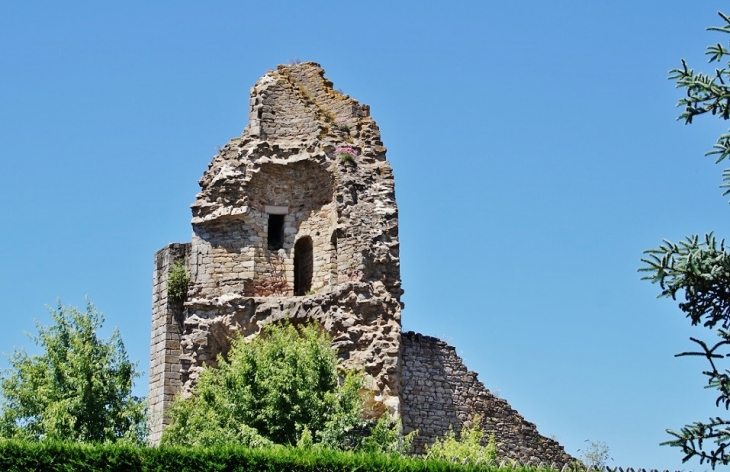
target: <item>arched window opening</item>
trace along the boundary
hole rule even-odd
[[[312,289],[313,263],[313,243],[310,237],[306,236],[301,238],[296,242],[294,250],[294,295],[298,296],[305,295]]]
[[[336,285],[338,281],[337,258],[337,237],[336,232],[333,232],[330,242],[330,279],[329,284],[332,286]]]

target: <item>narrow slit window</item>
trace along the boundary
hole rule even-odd
[[[268,250],[277,250],[283,248],[284,232],[284,215],[270,214],[268,216]]]

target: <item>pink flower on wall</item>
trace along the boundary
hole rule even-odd
[[[339,157],[342,161],[350,161],[354,162],[355,157],[358,155],[358,151],[353,148],[349,146],[342,146],[344,147],[339,147],[335,149],[335,156]]]

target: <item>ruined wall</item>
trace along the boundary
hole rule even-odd
[[[193,281],[190,293],[192,298],[211,298],[225,294],[245,294],[249,296],[294,296],[294,247],[297,239],[308,236],[312,239],[316,256],[311,289],[317,290],[330,285],[330,242],[337,225],[332,172],[320,163],[307,160],[297,159],[286,162],[274,164],[267,160],[259,165],[247,165],[246,171],[236,175],[240,177],[238,192],[246,195],[244,202],[232,204],[227,215],[210,215],[193,225],[192,254],[191,266]],[[283,216],[282,245],[280,249],[270,249],[268,239],[269,213]],[[225,174],[229,166],[221,165],[220,173]],[[217,183],[214,179],[207,188],[215,187]],[[246,163],[238,163],[238,167],[244,167]]]
[[[210,298],[226,294],[244,293],[251,296],[293,295],[293,249],[298,238],[310,236],[315,248],[313,291],[346,281],[382,281],[395,298],[401,295],[398,257],[397,220],[393,178],[377,126],[370,116],[368,107],[334,90],[317,64],[306,63],[277,69],[262,77],[251,90],[249,122],[242,137],[231,140],[213,160],[200,181],[201,190],[192,206],[193,214],[192,267],[194,280],[190,295],[194,298]],[[267,242],[269,214],[284,215],[284,241],[280,250],[270,251]],[[335,157],[336,148],[351,146],[357,155],[354,163],[344,162]]]
[[[480,424],[485,434],[485,444],[491,434],[495,436],[498,449],[498,457],[514,459],[523,462],[555,464],[559,468],[574,460],[555,440],[539,434],[534,424],[527,421],[504,400],[493,395],[477,378],[477,373],[468,370],[456,353],[455,348],[435,338],[411,332],[402,333],[401,344],[401,410],[404,432],[419,430],[414,442],[414,452],[423,453],[426,444],[430,444],[452,426],[457,435],[465,424],[470,425],[475,414],[483,415]]]
[[[477,413],[485,414],[481,424],[486,432],[495,432],[502,457],[562,464],[571,459],[555,441],[543,437],[504,401],[491,395],[454,353],[454,349],[438,340],[409,333],[401,337],[401,290],[397,209],[392,171],[369,107],[333,89],[318,63],[280,66],[260,79],[251,90],[248,124],[241,137],[230,140],[212,160],[199,182],[201,190],[192,206],[192,243],[170,245],[155,254],[152,347],[150,374],[151,444],[158,444],[166,421],[162,416],[175,394],[190,395],[203,368],[214,367],[229,348],[231,335],[255,336],[265,324],[286,319],[296,323],[316,321],[329,332],[345,368],[361,369],[375,398],[394,414],[401,414],[406,431],[417,429],[416,452],[454,426],[457,431]],[[185,303],[172,303],[166,296],[168,270],[175,259],[184,259],[191,276]],[[341,159],[337,149],[352,148],[352,159]]]
[[[247,336],[255,335],[264,324],[285,319],[295,323],[314,319],[327,330],[333,338],[333,345],[348,367],[362,369],[368,380],[367,387],[375,391],[379,399],[394,411],[398,411],[399,386],[397,373],[399,348],[400,318],[387,314],[396,312],[400,307],[399,302],[388,294],[381,285],[372,286],[366,283],[339,284],[331,291],[302,297],[260,298],[244,297],[224,298],[217,302],[192,305],[187,308],[190,314],[185,321],[185,331],[182,337],[181,376],[183,386],[193,386],[203,366],[217,366],[216,355],[228,350],[230,336],[237,332]]]
[[[157,364],[171,360],[153,355],[151,372],[174,369],[176,377],[164,385],[168,392],[190,394],[204,366],[216,366],[219,355],[227,353],[231,334],[256,335],[264,324],[282,319],[317,321],[328,330],[346,367],[363,369],[368,387],[394,414],[399,411],[398,357],[400,333],[401,289],[394,180],[377,127],[366,106],[335,90],[316,63],[281,66],[262,77],[251,90],[248,124],[241,137],[233,139],[215,156],[200,180],[201,190],[191,208],[193,232],[187,262],[191,277],[179,327],[168,316],[164,335],[179,341],[179,356],[163,368]],[[166,411],[168,398],[150,396],[154,411]],[[353,160],[339,159],[337,149],[346,146],[353,149]],[[158,266],[155,279],[165,280],[167,267]],[[153,442],[164,424],[158,421],[153,428]],[[155,310],[156,326],[164,323]]]

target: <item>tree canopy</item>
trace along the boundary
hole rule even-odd
[[[689,338],[700,348],[695,351],[682,352],[677,356],[699,356],[708,360],[709,368],[702,373],[707,377],[707,387],[718,390],[716,406],[730,407],[730,371],[721,365],[727,357],[730,339],[730,256],[722,241],[710,233],[702,237],[693,234],[677,244],[666,240],[660,247],[645,251],[646,257],[642,260],[646,265],[638,270],[648,273],[644,278],[659,284],[662,290],[659,296],[675,299],[683,294],[684,301],[678,304],[693,325],[701,324],[705,327],[716,330],[717,337],[709,343],[696,338]],[[695,117],[708,113],[724,120],[730,119],[730,61],[725,66],[721,65],[712,73],[694,72],[683,59],[681,67],[670,71],[670,79],[676,81],[677,87],[685,89],[687,95],[678,102],[685,109],[679,118],[691,125]],[[684,427],[679,431],[667,430],[674,438],[662,444],[681,448],[685,455],[683,461],[697,456],[701,463],[708,462],[713,468],[718,464],[730,464],[730,420],[718,416],[703,422],[696,422]],[[705,154],[716,156],[716,163],[730,156],[730,130],[720,136],[712,149]],[[722,63],[730,58],[730,51],[719,42],[708,47],[706,52],[710,62]],[[730,34],[730,18],[720,12],[724,25],[707,30]],[[730,168],[723,170],[725,194],[730,193]]]
[[[10,368],[4,371],[0,380],[0,437],[33,440],[51,439],[90,442],[112,442],[123,439],[141,445],[146,437],[146,406],[144,400],[131,395],[134,378],[139,376],[135,363],[130,362],[117,329],[106,342],[98,337],[97,333],[105,319],[88,301],[85,313],[72,306],[64,307],[59,303],[55,310],[49,309],[54,323],[48,327],[37,323],[38,334],[31,339],[45,351],[39,355],[29,355],[24,351],[16,349],[9,358]]]
[[[707,47],[706,54],[709,58],[710,63],[716,62],[721,64],[713,73],[696,72],[688,66],[685,60],[681,60],[682,67],[670,71],[669,79],[676,81],[678,88],[685,88],[686,96],[679,100],[678,106],[684,107],[684,111],[680,115],[678,119],[683,119],[686,124],[691,124],[695,117],[708,113],[719,117],[724,120],[730,120],[730,68],[722,67],[721,63],[730,57],[730,51],[719,42]],[[718,138],[712,150],[708,151],[705,155],[715,155],[717,164],[730,156],[730,130]],[[730,18],[721,12],[717,12],[725,24],[721,26],[707,28],[708,30],[723,33],[730,33]],[[730,169],[724,169],[723,174],[725,194],[730,193]]]
[[[218,368],[208,368],[203,371],[190,398],[178,398],[169,411],[172,421],[163,433],[162,444],[209,445],[233,442],[253,446],[276,444],[325,447],[343,449],[362,449],[385,452],[398,452],[409,447],[399,436],[400,424],[385,415],[376,423],[363,419],[362,376],[355,372],[338,372],[338,360],[327,335],[314,325],[298,326],[269,324],[259,336],[247,341],[243,337],[234,338],[229,353],[219,360]]]

